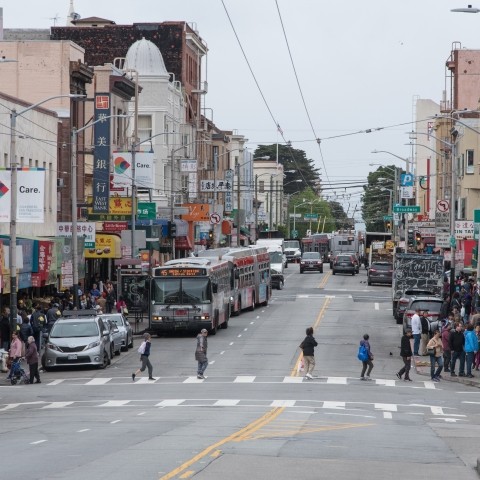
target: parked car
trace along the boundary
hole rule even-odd
[[[120,355],[122,348],[122,336],[116,324],[111,320],[105,318],[102,314],[102,318],[105,326],[109,329],[110,335],[110,343],[111,353],[110,355],[112,359],[114,355]]]
[[[46,338],[45,352],[42,358],[42,365],[47,371],[54,367],[77,366],[96,366],[100,368],[106,368],[111,362],[112,343],[110,327],[95,310],[77,310],[73,311],[64,311],[63,315],[53,325],[49,333],[45,334]]]
[[[102,315],[102,318],[105,318],[114,323],[117,327],[119,331],[119,335],[121,343],[121,349],[126,352],[129,348],[133,348],[134,344],[133,334],[133,330],[130,324],[127,319],[123,314],[119,313],[106,314]]]
[[[351,275],[355,275],[356,271],[355,259],[353,255],[347,254],[340,254],[335,257],[333,261],[332,274],[334,275],[337,273],[350,273]]]
[[[393,271],[393,263],[388,262],[377,261],[379,262],[373,262],[368,269],[367,274],[367,285],[377,284],[381,284],[392,285]]]
[[[427,320],[429,321],[431,330],[433,330],[437,327],[439,314],[443,301],[439,297],[421,296],[412,296],[404,313],[403,320],[403,331],[405,332],[407,328],[411,328],[411,319],[417,309],[424,310],[428,310]]]
[[[323,262],[321,256],[319,252],[304,252],[301,258],[300,263],[300,273],[302,274],[306,271],[317,271],[323,274]]]
[[[402,295],[397,304],[397,308],[394,314],[397,324],[401,324],[403,321],[403,316],[410,302],[411,297],[415,296],[430,297],[439,298],[432,291],[423,289],[407,289]]]

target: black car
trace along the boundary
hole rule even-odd
[[[393,271],[393,263],[388,262],[377,261],[379,262],[372,262],[368,270],[367,275],[367,281],[368,285],[377,284],[381,284],[392,285]]]
[[[356,261],[353,255],[347,254],[341,254],[336,256],[333,262],[332,274],[334,275],[337,273],[348,273],[355,276],[356,270]]]
[[[317,271],[323,274],[323,262],[321,256],[319,252],[305,252],[302,256],[300,262],[300,272],[302,275],[304,271]]]

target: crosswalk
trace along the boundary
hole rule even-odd
[[[306,400],[286,399],[260,399],[256,398],[248,399],[222,398],[215,399],[209,398],[186,399],[182,398],[152,398],[147,400],[118,399],[114,400],[101,399],[89,400],[54,401],[40,401],[20,403],[0,404],[0,413],[15,410],[19,411],[27,409],[32,410],[65,410],[77,408],[119,409],[124,408],[145,410],[150,409],[185,407],[195,408],[214,407],[249,408],[253,407],[262,408],[280,408],[291,409],[292,411],[320,413],[324,411],[349,413],[353,415],[380,413],[384,418],[389,419],[393,418],[392,414],[411,415],[429,415],[454,422],[464,420],[468,415],[457,413],[458,409],[444,406],[419,404],[396,404],[372,402],[319,400],[310,399]]]
[[[309,380],[301,376],[265,376],[243,375],[234,375],[230,376],[208,376],[204,379],[199,379],[195,376],[184,376],[158,377],[152,381],[145,376],[137,377],[134,383],[130,377],[104,377],[88,378],[78,377],[58,378],[49,381],[43,378],[43,385],[48,387],[69,386],[89,386],[98,387],[107,386],[130,385],[135,386],[139,385],[184,384],[224,384],[228,383],[239,384],[295,384],[349,386],[349,385],[410,388],[431,389],[441,389],[441,384],[430,381],[421,381],[407,382],[391,379],[373,379],[369,382],[361,381],[358,377],[336,376],[319,376]],[[21,386],[13,386],[6,384],[0,386],[0,388],[24,388]]]

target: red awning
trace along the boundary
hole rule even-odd
[[[175,238],[175,249],[178,250],[191,250],[194,248],[193,247],[188,236],[181,236]]]

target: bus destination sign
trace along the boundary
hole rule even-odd
[[[179,267],[175,268],[164,268],[156,270],[156,276],[167,277],[187,277],[204,276],[206,273],[204,268],[186,268]]]

